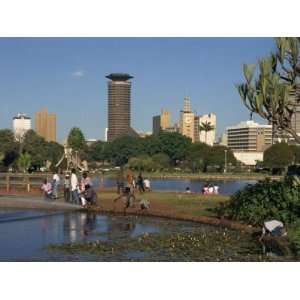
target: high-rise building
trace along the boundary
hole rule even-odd
[[[163,131],[170,127],[170,112],[167,111],[163,109],[161,110],[161,114],[153,117],[153,134],[157,134],[161,131],[163,130]]]
[[[27,116],[24,114],[18,113],[13,119],[13,130],[15,138],[17,141],[21,141],[24,135],[27,131],[31,129],[31,118]]]
[[[272,125],[261,125],[251,120],[249,121],[242,122],[237,125],[228,127],[227,128],[227,143],[228,147],[232,149],[235,157],[246,165],[255,165],[257,161],[263,161],[263,153],[268,147],[272,145]]]
[[[213,145],[215,141],[216,129],[216,115],[212,113],[208,113],[210,114],[204,114],[200,116],[199,117],[199,125],[198,127],[204,124],[210,124],[213,128],[213,129],[209,131],[199,130],[199,141],[203,143],[205,143],[211,146]]]
[[[138,136],[136,132],[131,128],[131,83],[129,80],[134,78],[128,74],[124,73],[113,73],[105,77],[109,79],[108,84],[108,133],[107,137],[108,141],[113,141],[114,139],[124,135],[129,135]]]
[[[228,147],[234,151],[251,152],[263,152],[266,148],[272,144],[272,125],[261,125],[252,121],[248,121],[242,122],[235,126],[227,127],[227,139]]]
[[[194,114],[191,110],[191,108],[190,101],[188,97],[185,97],[184,100],[184,105],[183,109],[180,113],[180,125],[179,123],[180,133],[183,135],[188,137],[192,139],[193,143],[194,141]]]
[[[48,110],[49,109],[45,108],[35,114],[35,130],[37,134],[41,136],[47,141],[56,141],[56,114],[52,113],[48,113]]]
[[[200,133],[199,129],[200,121],[200,116],[194,116],[194,141],[196,142],[200,142]]]

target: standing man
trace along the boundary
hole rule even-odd
[[[132,194],[133,192],[134,194],[134,175],[131,169],[132,168],[129,168],[127,174],[127,187],[129,187]]]
[[[65,175],[64,184],[64,198],[65,202],[70,202],[71,198],[71,191],[70,186],[71,188],[70,175],[68,174]]]
[[[72,203],[79,204],[80,204],[78,192],[78,179],[76,174],[76,170],[73,168],[71,171],[71,189]]]
[[[60,182],[60,178],[58,174],[58,172],[56,169],[53,176],[53,199],[58,199],[58,193]]]

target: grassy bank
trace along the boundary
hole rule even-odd
[[[174,215],[182,214],[194,216],[204,216],[217,217],[217,216],[213,209],[217,207],[219,203],[221,203],[229,200],[229,196],[221,195],[210,195],[194,194],[190,194],[171,192],[149,192],[141,194],[136,193],[136,210],[138,210],[138,202],[143,198],[149,200],[151,206],[149,211],[158,211],[174,213]],[[98,204],[102,207],[108,209],[123,209],[123,204],[120,200],[114,208],[113,199],[118,198],[118,194],[112,191],[104,191],[99,194]]]
[[[268,174],[263,174],[251,172],[252,173],[201,173],[167,172],[143,172],[143,176],[152,179],[159,179],[163,178],[168,179],[193,179],[208,180],[206,181],[213,180],[262,180],[266,178],[270,178],[276,180],[282,179],[282,176],[276,176]],[[113,172],[105,172],[103,176],[110,178],[116,178],[119,173],[115,171]],[[138,175],[138,172],[135,172],[135,175]]]

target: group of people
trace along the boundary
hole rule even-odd
[[[76,169],[72,169],[70,174],[68,173],[59,175],[57,171],[54,172],[53,176],[51,181],[44,179],[41,189],[43,191],[45,200],[54,200],[59,198],[59,194],[61,179],[63,176],[63,188],[64,198],[65,202],[82,205],[82,206],[91,205],[95,204],[97,200],[97,193],[94,191],[92,182],[87,172],[83,172],[81,179],[79,180],[76,173]]]
[[[129,169],[125,178],[122,172],[118,175],[117,182],[117,190],[118,194],[119,194],[123,193],[126,188],[129,188],[133,193],[136,189],[137,190],[141,193],[143,193],[147,191],[151,191],[151,184],[149,179],[148,178],[144,178],[141,173],[135,178],[133,173],[131,169]]]
[[[122,200],[124,204],[124,211],[130,207],[134,207],[136,201],[135,192],[137,189],[141,194],[147,191],[151,191],[151,184],[149,178],[143,178],[142,173],[141,173],[135,178],[133,173],[130,168],[127,173],[126,177],[124,177],[123,172],[120,173],[117,179],[117,191],[119,195],[114,201],[114,205],[118,200]],[[141,199],[139,203],[141,210],[150,208],[150,202],[145,199]]]
[[[206,183],[203,187],[202,190],[202,194],[219,194],[219,186],[216,184],[210,184]]]

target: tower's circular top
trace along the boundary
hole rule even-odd
[[[133,78],[134,77],[126,73],[112,73],[108,75],[105,77],[114,81],[126,81]]]

